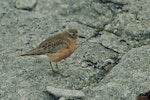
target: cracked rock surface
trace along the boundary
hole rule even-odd
[[[135,100],[138,95],[143,92],[149,91],[150,87],[150,78],[149,80],[150,72],[150,17],[149,0],[72,0],[2,0],[0,2],[0,100],[65,100],[69,99],[74,100]],[[37,57],[21,57],[20,55],[35,47],[45,39],[51,35],[69,28],[74,28],[78,30],[79,34],[85,37],[77,39],[77,48],[72,55],[58,64],[60,72],[66,75],[70,75],[66,79],[57,74],[54,75],[48,63],[43,61]],[[84,98],[77,98],[61,96],[53,95],[46,90],[47,85],[59,89],[78,90],[84,92]],[[19,8],[16,7],[16,2],[21,2],[19,6]]]

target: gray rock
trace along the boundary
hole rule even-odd
[[[104,45],[106,47],[107,47],[114,50],[115,51],[119,53],[125,53],[123,52],[127,51],[128,45],[126,43],[122,43],[120,38],[119,38],[113,34],[107,33],[105,34],[103,34],[100,39],[100,40],[103,46]]]
[[[59,97],[63,96],[61,97],[74,98],[72,97],[77,98],[83,98],[85,96],[83,92],[79,90],[72,90],[68,89],[56,88],[51,86],[47,86],[47,91],[52,94],[58,97]]]
[[[16,8],[23,9],[33,9],[34,5],[35,6],[37,2],[37,0],[16,0],[15,3]]]
[[[94,100],[135,100],[136,96],[141,93],[149,90],[150,86],[149,84],[150,82],[150,71],[149,73],[150,67],[150,46],[143,46],[139,48],[135,48],[130,51],[123,56],[119,64],[115,66],[107,76],[96,86],[91,90],[93,90],[92,94],[94,94],[93,97]],[[89,100],[91,100],[90,98]]]
[[[125,1],[120,0],[113,0],[114,2],[118,2],[124,4],[124,2],[126,2],[126,5],[123,6],[120,11],[118,10],[119,13],[117,13],[115,18],[114,19],[111,24],[111,29],[112,27],[118,30],[117,34],[121,36],[127,36],[132,38],[133,39],[141,40],[145,41],[145,39],[149,39],[150,37],[150,27],[149,29],[150,23],[149,24],[150,16],[150,9],[148,9],[150,2],[149,0],[141,0],[143,1],[135,0],[123,0]]]
[[[118,37],[112,33],[108,33],[104,32],[103,33],[100,37],[93,38],[89,40],[89,42],[100,43],[105,47],[111,49],[111,50],[116,52],[119,53],[123,53],[128,50],[128,46],[126,42],[121,42],[121,38]]]
[[[9,100],[7,99],[16,100],[54,100],[54,97],[46,93],[46,86],[50,86],[59,87],[72,90],[79,90],[84,91],[86,98],[94,98],[94,96],[99,99],[99,93],[105,93],[112,92],[119,94],[111,88],[112,84],[120,86],[121,90],[117,88],[114,89],[121,91],[123,95],[124,94],[123,98],[127,98],[128,94],[133,93],[132,97],[134,98],[139,92],[145,89],[147,91],[142,85],[141,88],[137,93],[135,89],[130,90],[125,85],[121,85],[121,83],[125,84],[128,77],[125,77],[117,83],[117,82],[106,84],[110,81],[105,82],[105,75],[110,71],[113,66],[115,66],[116,62],[113,58],[117,57],[117,54],[113,50],[120,51],[126,53],[126,44],[118,42],[123,38],[127,40],[131,38],[137,39],[136,43],[142,46],[141,41],[143,41],[143,44],[149,44],[149,13],[149,0],[124,0],[126,1],[118,0],[111,0],[119,3],[125,3],[129,2],[129,4],[121,6],[111,3],[102,3],[97,0],[40,0],[36,3],[37,2],[33,0],[27,1],[23,0],[17,2],[23,2],[23,6],[19,8],[20,9],[25,9],[34,10],[31,12],[20,10],[14,8],[14,0],[0,0],[0,100]],[[78,39],[77,44],[77,48],[73,54],[69,57],[63,61],[59,63],[60,72],[61,72],[70,76],[66,78],[62,78],[59,74],[53,74],[50,68],[48,63],[43,62],[39,60],[35,57],[20,57],[21,54],[36,46],[45,39],[52,34],[55,34],[55,32],[64,30],[64,28],[76,28],[79,32],[79,34],[83,35],[87,38],[83,39]],[[93,37],[91,40],[87,41],[86,39],[94,34],[95,27],[101,27],[106,29],[115,30],[114,33],[109,36],[109,33],[103,32],[102,36]],[[135,63],[131,66],[144,66],[136,69],[136,70],[140,70],[139,75],[147,74],[145,72],[145,66],[147,65]],[[121,71],[122,75],[132,75],[128,67],[124,67],[125,71]],[[109,79],[115,79],[116,77],[119,81],[119,76],[117,77],[119,71],[119,67],[114,68],[110,74],[115,70],[117,70],[115,75]],[[121,67],[127,65],[129,61],[125,61],[130,58],[124,57],[125,65],[123,63],[123,59],[119,65],[116,65]],[[131,80],[133,84],[137,85],[137,81]],[[143,53],[144,51],[148,49],[143,47]],[[145,59],[145,56],[143,56],[139,59]],[[92,89],[96,85],[98,89]],[[127,91],[123,91],[124,88],[127,88]],[[104,47],[106,47],[113,49],[111,50]],[[101,83],[101,79],[103,79],[103,83]],[[131,60],[136,61],[136,58]],[[134,78],[137,75],[133,74]],[[143,86],[146,83],[142,82]],[[100,84],[102,87],[98,88]],[[138,55],[138,51],[135,55]],[[131,39],[130,41],[134,44]],[[134,54],[131,53],[129,56]],[[101,88],[102,92],[99,91]],[[119,97],[117,94],[116,98]],[[106,64],[111,64],[107,66]],[[142,79],[138,81],[141,82]],[[82,23],[78,22],[81,21]],[[100,45],[103,44],[104,46]]]

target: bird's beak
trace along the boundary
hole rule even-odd
[[[84,36],[80,35],[77,37],[82,38],[86,38]]]

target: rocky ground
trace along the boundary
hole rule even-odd
[[[78,0],[0,0],[0,100],[135,100],[140,93],[144,93],[150,90],[150,23],[150,10],[149,8],[150,0]],[[48,63],[41,60],[36,57],[21,57],[20,55],[26,52],[26,51],[35,47],[46,38],[51,35],[69,28],[74,28],[78,30],[80,35],[84,36],[86,38],[79,38],[76,51],[69,57],[59,63],[60,72],[70,76],[65,78],[57,74],[54,75]],[[54,87],[52,90],[48,90],[47,86]],[[78,92],[82,94],[74,94],[74,92]]]

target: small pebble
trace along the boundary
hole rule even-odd
[[[37,2],[36,0],[16,0],[15,3],[16,8],[21,9],[27,9],[25,10],[29,9],[33,9]]]
[[[60,97],[59,100],[66,100],[65,97]]]
[[[75,97],[80,98],[85,96],[83,92],[79,90],[72,90],[66,89],[56,88],[51,86],[47,86],[47,91],[52,94],[58,97],[72,97],[70,98]]]

